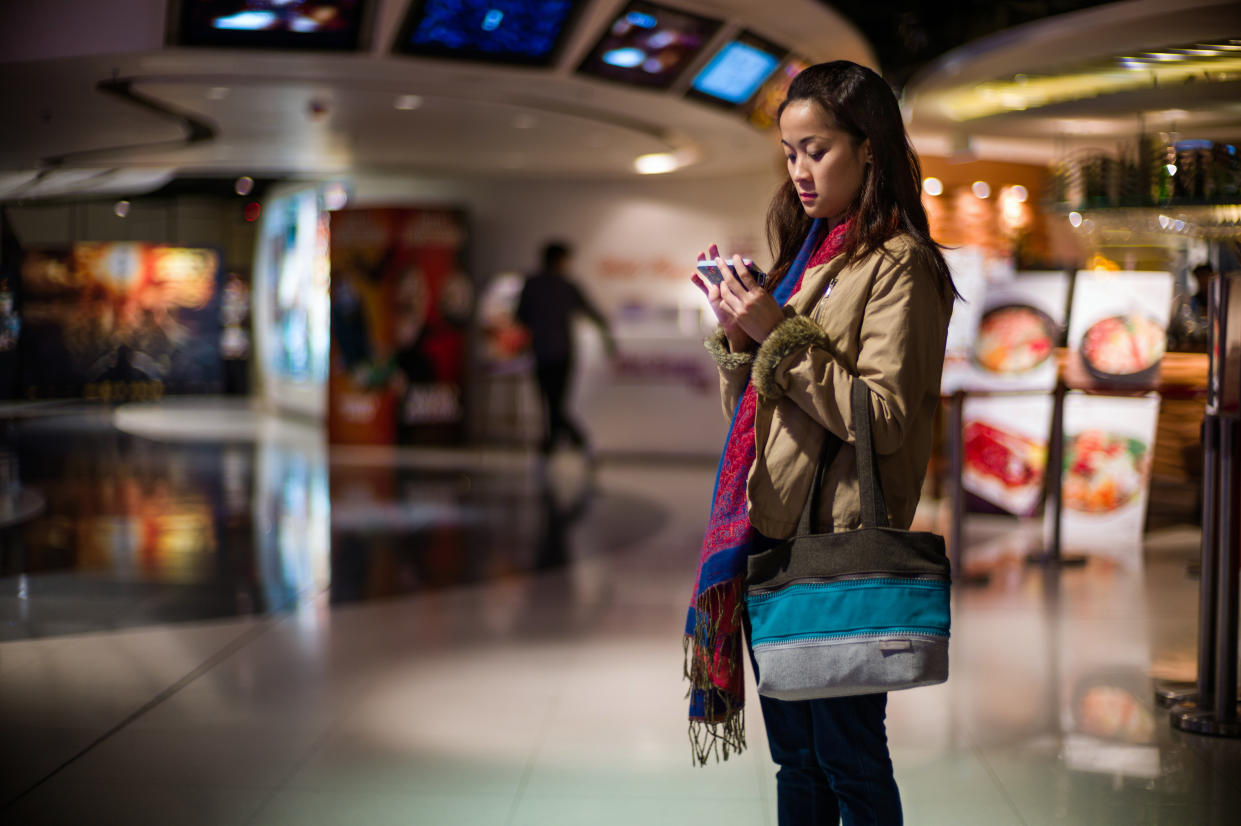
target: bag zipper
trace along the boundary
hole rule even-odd
[[[892,639],[917,639],[930,642],[946,641],[950,639],[950,634],[925,631],[919,632],[906,632],[898,630],[894,630],[880,633],[872,632],[845,632],[838,634],[827,634],[790,640],[754,641],[753,646],[756,651],[765,646],[779,645],[783,647],[814,644],[847,640],[856,642],[873,641],[880,641]]]
[[[794,578],[774,586],[756,586],[748,589],[748,595],[761,595],[782,589],[791,585],[808,584],[828,584],[838,582],[861,580],[874,580],[878,582],[899,583],[909,581],[929,581],[950,583],[948,577],[934,574],[904,574],[903,572],[887,570],[878,570],[874,571],[859,572],[826,577],[818,577],[810,576]]]

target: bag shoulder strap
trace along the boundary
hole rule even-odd
[[[862,512],[862,524],[864,528],[888,527],[889,523],[885,500],[874,451],[869,399],[870,391],[865,382],[855,378],[852,383],[851,403],[855,433],[855,445]],[[843,440],[826,430],[811,488],[800,518],[797,532],[799,536],[815,533],[819,520],[818,510],[827,471],[839,453]]]

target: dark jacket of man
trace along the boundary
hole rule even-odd
[[[544,271],[529,277],[524,285],[515,316],[531,333],[533,350],[537,362],[567,362],[572,360],[573,350],[571,323],[574,313],[584,313],[602,328],[607,329],[606,321],[575,284],[560,274]]]

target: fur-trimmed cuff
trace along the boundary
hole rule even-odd
[[[778,399],[785,393],[777,379],[777,370],[785,358],[802,349],[812,346],[827,347],[827,334],[810,318],[798,315],[792,315],[778,325],[761,345],[755,357],[752,372],[752,380],[758,394],[767,399]]]
[[[749,352],[732,352],[725,333],[721,327],[703,344],[721,368],[730,371],[745,368],[749,368],[754,359],[754,354]]]

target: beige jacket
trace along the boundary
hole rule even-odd
[[[910,527],[931,453],[933,419],[938,405],[945,342],[952,303],[941,294],[929,251],[904,234],[888,241],[882,248],[846,267],[840,257],[806,272],[801,288],[785,307],[786,318],[754,353],[732,353],[721,330],[706,343],[719,364],[724,412],[730,420],[750,377],[759,393],[755,430],[757,455],[748,477],[749,520],[760,533],[782,539],[794,534],[808,494],[826,428],[846,442],[827,473],[819,511],[821,520],[830,512],[835,530],[856,529],[860,524],[860,505],[850,398],[852,376],[858,376],[870,386],[874,440],[890,521],[894,527]],[[822,298],[833,277],[837,280],[828,298]]]

